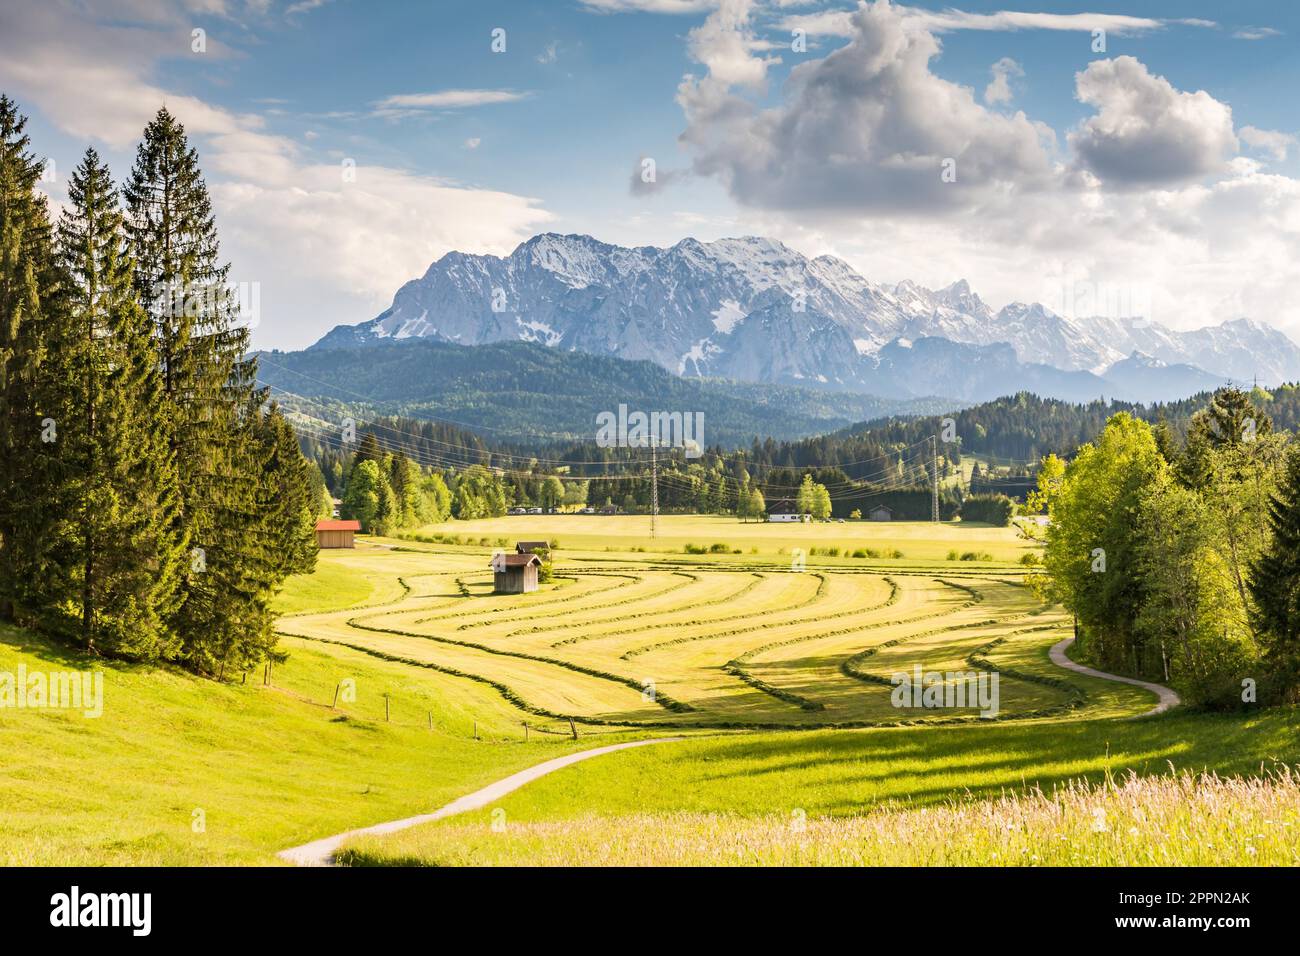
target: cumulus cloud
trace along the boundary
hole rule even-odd
[[[1076,95],[1093,110],[1070,138],[1071,153],[1057,154],[1052,131],[1021,113],[1008,117],[977,102],[973,92],[932,74],[939,41],[906,10],[879,1],[845,14],[847,45],[820,59],[800,61],[773,106],[705,77],[689,77],[678,91],[687,122],[682,141],[695,152],[694,172],[719,179],[742,207],[735,230],[777,236],[811,255],[826,252],[840,256],[877,282],[911,278],[936,288],[964,276],[996,307],[1013,300],[1059,301],[1081,281],[1098,290],[1143,290],[1153,318],[1183,329],[1248,315],[1300,333],[1300,317],[1291,305],[1300,277],[1300,181],[1262,172],[1260,162],[1237,156],[1230,109],[1206,92],[1180,92],[1132,58],[1097,61],[1077,76]],[[1270,132],[1247,127],[1239,132],[1244,142],[1275,155],[1289,144]],[[936,160],[956,156],[958,183],[940,184]],[[1003,102],[1001,88],[991,83],[984,102]],[[1057,28],[1083,28],[1082,21],[1056,21]]]
[[[1076,97],[1098,111],[1068,138],[1079,164],[1100,178],[1106,185],[1118,188],[1142,187],[1182,182],[1224,171],[1238,148],[1230,108],[1204,91],[1186,92],[1177,90],[1163,77],[1151,74],[1143,63],[1128,55],[1112,59],[1096,60],[1076,76]]]
[[[1241,128],[1238,132],[1240,139],[1256,149],[1269,153],[1274,160],[1281,161],[1285,160],[1288,154],[1289,147],[1297,142],[1296,136],[1285,132],[1260,129],[1249,125]]]
[[[746,4],[724,4],[691,39],[691,52],[709,71],[703,78],[687,76],[677,94],[689,122],[681,140],[695,150],[694,172],[722,179],[735,199],[746,205],[838,215],[907,210],[917,212],[969,209],[990,196],[1039,188],[1054,176],[1052,130],[1020,113],[1008,117],[979,105],[970,89],[937,77],[928,66],[941,47],[931,34],[905,29],[903,16],[885,0],[861,5],[853,14],[855,32],[849,44],[821,58],[800,63],[790,72],[782,104],[762,110],[734,90],[746,80],[751,88],[763,75],[767,62],[744,52]],[[943,180],[946,161],[955,162],[956,182]],[[727,30],[739,37],[732,45],[722,41]]]
[[[1024,77],[1023,68],[1013,59],[1009,57],[1003,57],[994,63],[991,68],[991,81],[984,91],[984,100],[986,104],[995,105],[1009,102],[1014,98],[1010,83],[1011,77]]]

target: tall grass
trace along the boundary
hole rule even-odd
[[[1300,776],[1284,766],[1250,778],[1172,772],[1163,776],[1108,778],[1099,783],[1077,780],[1045,792],[1037,787],[991,799],[954,798],[943,804],[918,808],[884,805],[866,814],[816,818],[796,808],[760,817],[691,812],[579,817],[556,821],[508,824],[504,832],[492,832],[487,816],[419,828],[386,838],[357,841],[345,850],[349,864],[656,866],[702,865],[851,866],[1180,866],[1295,865],[1300,862]]]

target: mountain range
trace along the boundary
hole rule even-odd
[[[538,234],[504,257],[450,252],[398,290],[390,307],[370,322],[333,328],[311,349],[352,348],[419,339],[474,345],[507,341],[536,342],[558,350],[653,362],[679,376],[805,386],[899,398],[939,395],[975,402],[1024,389],[1069,401],[1104,397],[1146,402],[1177,398],[1230,382],[1268,384],[1300,379],[1300,346],[1264,322],[1241,318],[1193,331],[1178,331],[1140,316],[1067,318],[1037,303],[1014,302],[994,311],[962,279],[936,291],[906,280],[895,285],[871,283],[841,259],[827,255],[809,258],[773,239],[746,237],[704,242],[687,238],[670,247],[620,247],[583,235]]]
[[[948,412],[961,405],[945,398],[893,399],[794,386],[730,382],[677,376],[647,360],[634,362],[555,349],[528,342],[501,342],[471,347],[419,338],[352,348],[258,353],[258,381],[269,388],[277,401],[297,417],[337,423],[349,415],[365,421],[385,416],[435,420],[468,427],[493,440],[511,442],[589,440],[594,436],[598,414],[626,405],[632,410],[698,412],[705,416],[704,445],[748,446],[753,439],[790,440],[833,432],[858,422]]]

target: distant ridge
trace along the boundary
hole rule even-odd
[[[994,312],[963,279],[935,291],[906,280],[895,285],[873,284],[835,256],[806,257],[775,240],[753,236],[705,242],[687,238],[670,247],[618,247],[583,235],[537,235],[504,257],[448,253],[397,292],[389,309],[367,323],[333,328],[312,349],[368,347],[381,343],[429,340],[470,345],[522,340],[561,350],[652,362],[677,375],[826,388],[902,398],[938,392],[971,402],[1025,388],[1063,398],[1177,398],[1216,382],[1272,384],[1300,378],[1300,347],[1266,323],[1244,318],[1182,333],[1141,317],[1068,319],[1037,303],[1014,303]],[[959,387],[948,378],[959,368]]]

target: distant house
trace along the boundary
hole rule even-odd
[[[777,499],[770,504],[768,510],[768,522],[801,522],[810,520],[810,516],[799,512],[794,501],[787,499]]]
[[[361,530],[360,522],[356,520],[320,520],[316,522],[315,530],[318,547],[322,549],[355,548],[354,535]]]
[[[887,506],[880,505],[870,510],[868,516],[870,521],[892,521],[892,509]]]
[[[533,554],[540,551],[547,556],[550,552],[550,544],[546,541],[518,541],[515,546],[517,554]]]
[[[603,515],[616,515],[618,512],[618,507],[612,504],[608,504],[601,507],[599,513]]]
[[[514,553],[498,552],[493,558],[490,566],[494,574],[494,592],[499,593],[526,593],[538,590],[538,572],[542,562],[538,555]]]

